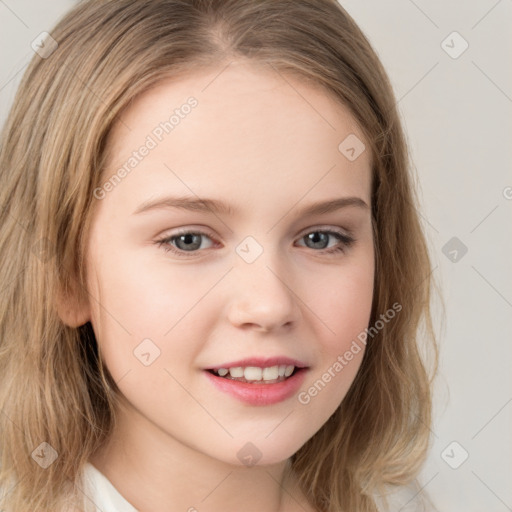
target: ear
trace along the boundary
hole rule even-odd
[[[55,301],[57,312],[63,323],[70,327],[76,328],[86,323],[91,319],[90,308],[90,304],[84,292],[78,292],[78,286],[75,284],[72,289],[64,291],[63,289],[59,289]]]

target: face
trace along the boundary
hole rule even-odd
[[[364,136],[348,110],[320,90],[266,68],[234,62],[230,66],[163,83],[140,96],[122,115],[109,140],[109,163],[100,189],[95,190],[96,203],[87,252],[89,314],[104,361],[122,393],[127,408],[123,418],[126,428],[138,428],[143,436],[158,431],[161,451],[177,443],[219,460],[240,466],[250,459],[261,464],[273,464],[291,457],[327,420],[343,400],[360,366],[365,347],[355,351],[353,341],[368,325],[373,297],[374,255],[370,205],[371,165],[369,150],[359,154]],[[311,208],[328,202],[332,208]]]

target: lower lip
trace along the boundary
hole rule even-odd
[[[292,376],[281,382],[272,384],[260,384],[246,383],[217,376],[207,371],[204,371],[212,383],[220,390],[248,404],[261,406],[274,404],[285,400],[291,397],[297,392],[304,380],[307,370],[306,368],[302,368]]]

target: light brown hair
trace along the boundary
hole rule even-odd
[[[361,31],[336,0],[93,0],[79,3],[50,32],[59,45],[46,59],[35,55],[26,71],[2,134],[0,154],[0,227],[2,302],[0,317],[0,427],[2,433],[0,486],[9,492],[1,506],[6,512],[75,510],[80,506],[79,474],[92,453],[106,441],[115,423],[118,388],[102,362],[90,323],[74,328],[64,324],[57,312],[58,297],[86,297],[84,256],[95,201],[93,190],[101,185],[109,132],[133,99],[164,78],[175,78],[243,58],[319,86],[349,108],[366,136],[372,156],[372,214],[376,260],[375,287],[370,326],[396,302],[403,306],[401,312],[369,341],[361,367],[344,401],[324,426],[292,458],[292,466],[308,499],[320,512],[367,512],[376,510],[373,494],[386,484],[403,485],[415,477],[428,449],[431,418],[431,376],[421,352],[422,344],[433,357],[432,376],[437,365],[437,351],[430,310],[432,281],[427,244],[420,225],[411,167],[393,92],[382,65]],[[57,459],[44,470],[30,455],[44,441],[58,453]]]

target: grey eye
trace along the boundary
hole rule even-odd
[[[305,243],[308,247],[316,249],[325,249],[328,245],[329,237],[333,235],[324,232],[317,231],[310,233],[303,237],[307,242],[311,242],[311,244]]]

